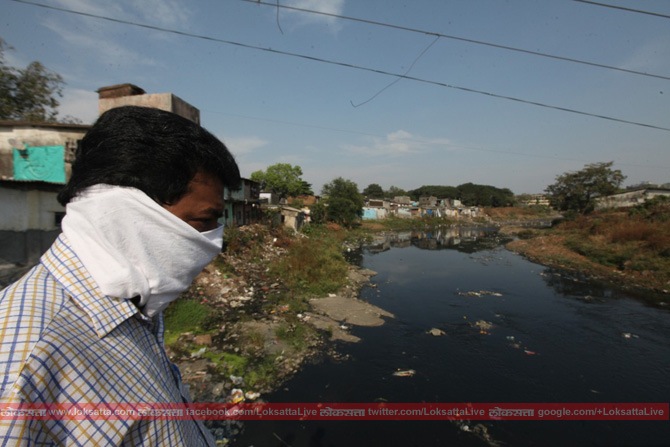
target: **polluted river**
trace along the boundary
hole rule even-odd
[[[653,303],[625,292],[535,264],[505,249],[496,233],[480,229],[461,229],[420,234],[404,233],[385,237],[350,257],[358,266],[378,272],[361,292],[359,298],[392,314],[382,326],[348,328],[360,341],[338,345],[339,358],[325,358],[308,365],[276,392],[263,397],[273,403],[367,403],[371,402],[496,403],[667,403],[670,399],[670,306],[661,301]],[[666,421],[600,420],[503,421],[477,420],[244,421],[242,433],[231,443],[236,446],[543,446],[661,446],[670,443],[670,422]]]

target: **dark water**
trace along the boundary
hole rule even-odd
[[[372,402],[382,399],[391,402],[664,402],[670,401],[670,308],[648,305],[625,294],[554,272],[505,250],[495,236],[488,237],[479,230],[462,230],[458,233],[406,234],[371,247],[358,258],[358,263],[379,273],[372,279],[377,288],[364,288],[360,298],[391,312],[397,317],[381,327],[352,329],[362,342],[340,346],[349,357],[342,361],[326,360],[306,367],[280,391],[263,397],[270,402]],[[262,421],[246,422],[244,431],[234,446],[486,446],[492,444],[450,421]],[[507,446],[670,446],[670,421],[472,421],[469,426],[484,425],[493,441]],[[402,379],[391,375],[396,369],[416,369],[416,376]],[[495,326],[484,335],[473,324],[481,319]],[[435,327],[447,333],[439,338],[425,333]],[[491,291],[501,295],[469,296],[466,292]],[[532,351],[537,355],[525,355],[524,349]]]

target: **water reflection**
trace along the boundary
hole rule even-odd
[[[591,302],[595,303],[604,301],[616,295],[613,289],[591,281],[583,275],[576,273],[563,272],[553,269],[547,268],[541,275],[548,286],[552,287],[559,294],[571,297],[575,297],[579,300],[587,303]]]
[[[541,274],[546,284],[554,289],[557,293],[568,298],[575,299],[587,303],[602,303],[612,299],[616,299],[633,298],[655,308],[670,310],[667,304],[667,296],[660,293],[648,290],[624,290],[613,285],[598,281],[581,273],[563,271],[556,269],[546,268]]]
[[[408,231],[387,233],[376,235],[370,245],[366,246],[367,251],[373,254],[383,252],[395,248],[403,248],[411,246],[428,250],[453,249],[467,253],[473,253],[477,251],[491,249],[510,240],[499,237],[497,228],[485,227],[437,227],[422,231]]]

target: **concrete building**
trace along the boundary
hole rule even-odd
[[[233,190],[226,187],[224,190],[224,216],[221,222],[226,226],[240,226],[258,222],[262,218],[262,213],[260,205],[260,184],[249,179],[243,178],[239,189]]]
[[[172,112],[184,117],[196,123],[200,124],[200,113],[198,109],[171,93],[146,94],[144,90],[132,84],[125,83],[101,88],[97,91],[99,95],[99,114],[116,107],[132,105],[156,108],[162,110]]]
[[[650,186],[639,188],[608,196],[596,199],[595,209],[599,210],[611,208],[624,208],[636,206],[642,204],[648,200],[656,197],[663,196],[670,197],[670,185],[656,186]]]
[[[60,223],[65,213],[63,207],[58,203],[56,196],[62,185],[37,181],[24,181],[0,180],[0,209],[2,209],[2,218],[0,218],[0,286],[5,284],[4,278],[11,279],[12,274],[36,263],[44,252],[53,242],[60,232]]]
[[[51,244],[60,232],[60,222],[66,211],[59,203],[55,197],[71,174],[71,164],[80,141],[90,126],[73,124],[43,123],[35,123],[15,121],[0,121],[0,211],[0,286],[9,282],[26,268],[38,262],[40,256]]]
[[[44,181],[52,183],[64,183],[70,174],[70,169],[78,144],[90,126],[75,124],[45,123],[35,123],[19,121],[0,121],[0,179],[7,180],[32,181]]]

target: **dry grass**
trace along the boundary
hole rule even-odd
[[[618,211],[600,212],[566,221],[555,228],[548,230],[529,240],[517,240],[507,246],[511,249],[519,252],[540,263],[573,270],[579,270],[632,286],[658,290],[670,290],[670,219],[660,217],[667,214],[659,211],[653,204],[640,209]]]

